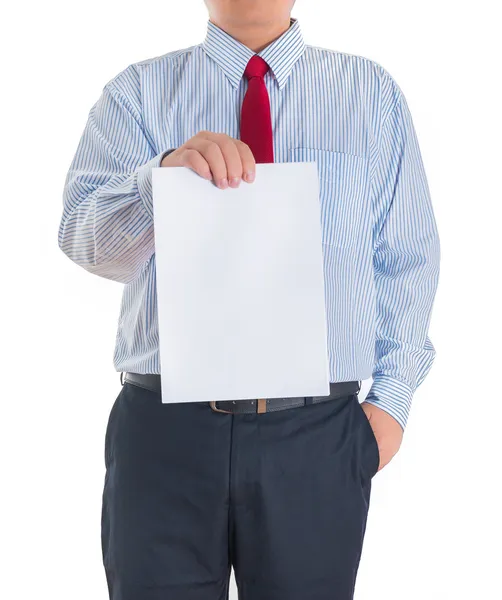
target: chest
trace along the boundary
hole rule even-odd
[[[274,162],[293,162],[314,161],[318,167],[322,239],[323,244],[343,249],[357,249],[364,244],[371,227],[370,173],[368,156],[368,133],[364,116],[364,107],[359,103],[357,95],[346,94],[337,99],[335,94],[321,94],[315,86],[311,89],[296,89],[294,93],[282,93],[269,80],[268,85],[274,149]],[[220,132],[240,140],[240,124],[242,103],[247,88],[243,85],[233,93],[225,93],[208,85],[197,91],[197,97],[172,98],[168,113],[164,114],[166,126],[158,147],[178,147],[202,130]]]

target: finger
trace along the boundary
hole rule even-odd
[[[189,147],[198,151],[206,161],[212,174],[215,184],[224,189],[228,186],[227,168],[225,158],[218,143],[214,139],[210,139],[202,135],[196,135],[190,143]]]
[[[209,166],[207,162],[203,156],[196,150],[192,148],[186,148],[179,158],[182,167],[183,166],[189,168],[205,179],[212,179],[212,174]]]
[[[219,146],[225,161],[228,181],[231,187],[238,187],[242,179],[243,170],[240,152],[236,144],[237,140],[225,134],[214,134],[214,140]]]
[[[256,162],[254,156],[249,146],[245,143],[240,140],[235,140],[236,146],[239,152],[242,165],[242,169],[243,179],[249,183],[255,180]]]

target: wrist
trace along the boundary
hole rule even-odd
[[[164,163],[167,156],[173,152],[177,148],[172,148],[163,153],[163,154],[161,158],[160,165],[162,167],[166,166]]]

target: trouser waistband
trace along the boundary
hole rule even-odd
[[[330,390],[329,395],[324,396],[304,397],[271,398],[251,399],[225,400],[217,400],[209,401],[211,408],[217,412],[232,413],[261,413],[270,412],[333,400],[353,394],[357,394],[361,388],[360,381],[333,382],[329,383]],[[121,383],[129,383],[160,394],[161,392],[161,374],[141,374],[126,372],[121,374]],[[125,376],[123,381],[122,375]]]

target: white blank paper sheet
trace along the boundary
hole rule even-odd
[[[257,164],[255,182],[223,190],[186,167],[153,168],[153,194],[160,360],[163,402],[177,402],[329,395],[323,264],[317,167],[315,162]]]

